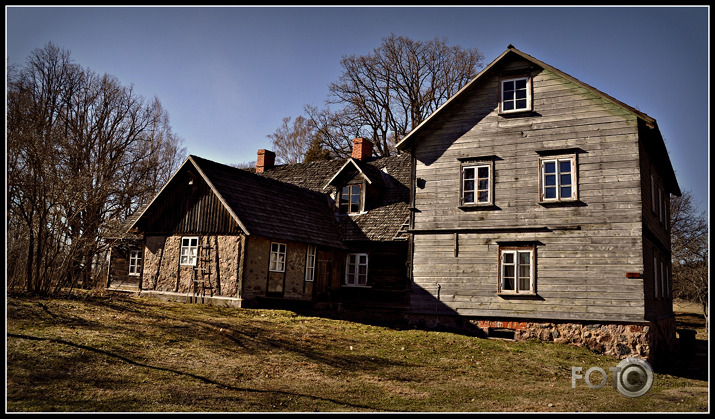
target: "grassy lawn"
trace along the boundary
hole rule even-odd
[[[455,333],[394,328],[298,314],[290,311],[234,309],[114,295],[86,295],[70,298],[7,298],[7,367],[6,408],[8,412],[57,411],[166,412],[171,411],[258,412],[434,412],[665,411],[708,412],[708,382],[684,366],[668,374],[656,373],[652,390],[638,398],[624,397],[609,384],[596,391],[581,381],[572,389],[570,368],[599,366],[605,370],[618,364],[618,360],[566,345],[476,338]]]

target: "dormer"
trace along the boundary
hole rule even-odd
[[[378,201],[385,187],[380,170],[365,162],[371,159],[372,143],[368,140],[361,138],[356,138],[353,142],[353,151],[352,155],[327,183],[323,189],[327,190],[333,187],[336,206],[336,210],[339,214],[356,215],[368,212],[372,203]]]

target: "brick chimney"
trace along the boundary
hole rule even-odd
[[[257,150],[256,173],[261,173],[267,170],[271,170],[274,166],[275,160],[275,153],[269,150],[263,149]]]
[[[354,138],[353,143],[352,158],[363,161],[369,160],[372,156],[373,144],[372,142],[366,139],[362,138]]]

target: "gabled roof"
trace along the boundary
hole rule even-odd
[[[640,111],[587,84],[564,72],[529,55],[517,49],[511,43],[504,52],[481,71],[470,81],[420,124],[408,133],[395,147],[399,150],[406,150],[411,146],[420,131],[430,124],[440,114],[462,95],[480,82],[487,74],[491,73],[496,65],[510,55],[516,55],[542,68],[550,71],[560,76],[633,114],[649,129],[654,130],[657,134],[649,137],[659,140],[654,146],[658,151],[666,149],[655,119]],[[664,164],[666,164],[666,172],[672,174],[667,181],[673,194],[680,195],[680,190],[671,164],[666,152]]]
[[[396,146],[397,149],[404,150],[409,147],[416,133],[420,131],[424,126],[429,124],[440,113],[465,92],[487,75],[500,62],[510,54],[514,54],[538,66],[561,76],[603,98],[632,113],[645,122],[650,128],[654,127],[655,119],[636,109],[587,84],[566,73],[527,54],[517,49],[511,43],[504,52],[481,71],[470,81],[420,124],[406,135]]]
[[[354,159],[321,161],[277,166],[260,174],[284,182],[293,183],[317,192],[330,192],[324,187],[339,174],[351,172],[360,173],[370,180],[371,185],[380,185],[381,193],[372,204],[367,212],[362,214],[338,216],[337,220],[343,240],[348,241],[370,240],[383,241],[390,241],[400,234],[400,229],[409,215],[408,205],[410,196],[409,187],[411,179],[411,157],[408,153],[392,156],[372,159],[366,162]]]
[[[349,157],[345,163],[324,186],[323,189],[327,189],[330,186],[337,186],[345,182],[345,176],[352,178],[357,175],[360,175],[368,184],[375,185],[382,184],[382,177],[379,173],[379,170],[372,165],[370,165],[360,160]]]
[[[246,235],[257,235],[270,238],[303,242],[339,248],[343,247],[328,199],[325,195],[287,183],[281,182],[236,168],[191,155],[185,161],[172,178],[187,165],[192,165]],[[140,219],[145,211],[150,208],[171,182],[167,183],[138,217],[133,225]]]

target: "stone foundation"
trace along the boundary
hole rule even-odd
[[[585,323],[550,321],[532,322],[515,320],[467,319],[456,316],[440,316],[438,320],[433,316],[411,316],[407,319],[420,327],[455,329],[486,337],[507,337],[519,341],[533,339],[588,348],[593,351],[620,359],[631,357],[638,357],[654,365],[671,355],[677,348],[675,317],[668,317],[663,319],[635,324],[631,323]]]
[[[593,351],[621,359],[631,357],[641,358],[653,364],[666,357],[676,349],[675,328],[676,324],[673,316],[665,319],[637,324],[592,323],[532,322],[481,320],[470,320],[470,322],[480,328],[487,336],[492,335],[495,331],[506,330],[514,331],[514,340],[518,341],[532,339],[585,347]]]

